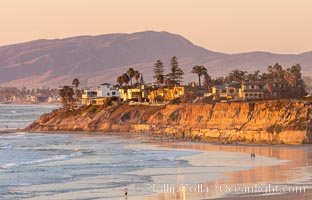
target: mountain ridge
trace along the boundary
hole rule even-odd
[[[95,85],[102,82],[107,82],[116,83],[116,77],[125,72],[127,68],[134,67],[142,72],[146,81],[151,83],[153,74],[153,64],[158,59],[163,60],[168,73],[170,58],[173,56],[177,56],[179,62],[185,73],[185,83],[193,80],[197,80],[195,75],[190,73],[191,69],[194,65],[205,65],[211,75],[216,76],[225,75],[234,69],[238,69],[252,71],[259,70],[264,71],[268,65],[272,65],[277,62],[287,67],[300,63],[305,74],[312,74],[312,51],[299,54],[276,54],[268,52],[257,51],[234,54],[229,54],[212,51],[196,45],[189,40],[179,35],[166,32],[146,31],[129,34],[120,33],[99,35],[97,36],[78,36],[60,39],[42,39],[16,44],[8,45],[0,47],[0,86],[33,87],[47,86],[54,87],[66,84],[71,84],[71,80],[76,77],[82,80],[82,84]]]

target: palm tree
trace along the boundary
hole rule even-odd
[[[76,77],[74,80],[73,78],[72,84],[74,87],[74,92],[75,98],[77,101],[77,93],[78,87],[80,83],[80,82]]]
[[[74,80],[73,78],[72,85],[77,88],[78,88],[78,87],[80,83],[80,82],[76,77]]]
[[[131,87],[132,85],[132,78],[133,78],[135,74],[135,70],[133,68],[129,68],[127,71],[127,74],[130,79],[131,83]]]
[[[129,74],[125,73],[122,75],[123,80],[126,86],[127,85],[128,85],[131,79],[128,75]]]
[[[201,87],[201,76],[205,75],[206,73],[207,75],[207,69],[203,66],[197,66],[199,65],[193,67],[191,72],[197,74],[198,76],[199,83],[199,87]]]
[[[120,87],[122,87],[123,83],[124,85],[124,80],[123,76],[118,76],[117,78],[117,82]]]
[[[247,72],[246,71],[236,70],[238,69],[234,70],[228,75],[229,82],[230,81],[242,82],[245,78],[245,76]]]

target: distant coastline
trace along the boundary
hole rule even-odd
[[[36,102],[20,101],[3,101],[1,102],[0,103],[1,104],[11,104],[15,105],[13,104],[18,105],[60,105],[60,102]]]

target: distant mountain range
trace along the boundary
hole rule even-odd
[[[0,47],[0,86],[11,86],[22,87],[24,86],[32,88],[43,86],[55,87],[66,84],[71,84],[71,80],[76,77],[80,79],[83,85],[95,85],[104,82],[116,83],[116,77],[127,70],[127,68],[132,67],[137,69],[143,73],[144,79],[148,82],[152,81],[154,63],[157,59],[161,59],[164,63],[168,73],[170,60],[172,56],[176,56],[182,69],[184,70],[185,74],[184,78],[185,82],[197,79],[196,75],[190,73],[191,69],[194,65],[203,65],[207,67],[209,73],[213,76],[223,76],[235,69],[250,71],[260,70],[264,72],[268,65],[273,65],[277,62],[286,67],[290,67],[298,63],[302,66],[304,75],[312,75],[312,51],[296,55],[294,54],[275,54],[267,52],[254,52],[235,54],[228,54],[211,51],[193,44],[188,40],[181,36],[165,32],[146,31],[130,34],[110,34],[95,36],[82,36],[63,39],[45,40],[39,40],[23,43]]]

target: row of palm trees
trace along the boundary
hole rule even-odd
[[[122,87],[123,86],[128,86],[130,82],[130,85],[133,86],[133,79],[137,80],[136,81],[135,85],[138,85],[139,83],[143,83],[143,75],[137,70],[132,69],[134,68],[129,68],[126,73],[124,73],[120,76],[117,77],[117,81],[118,85]]]

